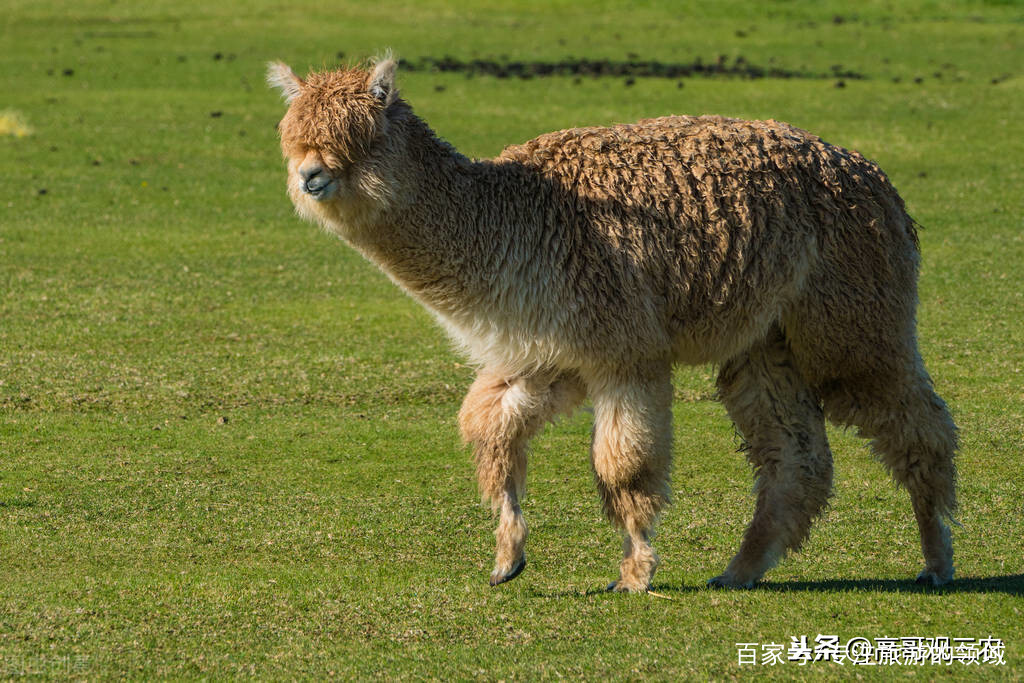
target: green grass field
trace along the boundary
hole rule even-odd
[[[1021,452],[1024,433],[1024,7],[1018,1],[636,3],[627,12],[612,2],[394,3],[297,4],[258,0],[228,10],[212,2],[4,0],[0,17],[0,140],[0,677],[136,678],[691,679],[741,676],[1024,678],[1024,477]],[[962,429],[956,583],[934,591],[912,583],[922,562],[909,503],[855,435],[832,429],[837,494],[803,552],[786,560],[753,592],[717,592],[703,586],[731,557],[752,511],[751,476],[725,412],[713,399],[713,368],[681,368],[677,374],[674,504],[659,526],[656,597],[605,594],[621,553],[617,536],[601,516],[588,461],[590,415],[584,411],[547,429],[534,443],[525,511],[531,530],[528,571],[500,589],[488,588],[494,522],[475,491],[470,454],[459,443],[454,417],[472,374],[430,317],[357,254],[293,215],[274,129],[284,105],[263,83],[265,61],[282,58],[300,72],[367,57],[389,46],[404,58],[551,60],[575,58],[748,64],[800,73],[797,78],[501,78],[426,71],[398,73],[403,95],[441,135],[468,154],[485,157],[548,130],[678,113],[782,119],[878,160],[900,190],[922,230],[920,338],[927,365]],[[739,666],[737,643],[783,643],[817,636],[999,638],[1006,665],[846,666],[826,663]]]

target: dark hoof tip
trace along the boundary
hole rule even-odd
[[[930,587],[939,587],[947,585],[952,582],[952,578],[945,579],[935,572],[924,570],[919,574],[915,580],[915,584]]]
[[[711,578],[707,582],[707,586],[710,588],[720,589],[729,587],[729,583],[727,581],[723,576],[719,575]]]
[[[525,555],[517,563],[508,573],[502,574],[492,574],[490,578],[490,586],[493,587],[512,580],[519,576],[525,568],[526,564]]]
[[[753,580],[741,583],[736,583],[728,578],[724,575],[719,575],[708,580],[707,587],[714,589],[752,589],[756,584],[756,580]]]

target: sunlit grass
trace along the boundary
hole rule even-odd
[[[256,1],[246,11],[210,4],[14,2],[0,24],[0,103],[35,131],[0,139],[0,678],[36,674],[85,678],[364,678],[723,678],[741,675],[735,642],[789,643],[792,635],[1002,637],[1007,666],[970,667],[973,676],[1018,677],[1024,652],[1020,442],[1024,427],[1024,269],[1020,10],[1011,3],[912,3],[897,10],[881,3],[641,3],[626,12],[607,3],[467,8],[461,3],[330,5],[311,10]],[[265,61],[284,58],[300,71],[374,54],[387,45],[404,57],[609,58],[736,60],[826,74],[837,64],[866,79],[686,79],[495,78],[426,72],[398,73],[402,93],[439,133],[471,155],[488,155],[547,130],[681,112],[784,119],[880,161],[922,225],[920,341],[933,378],[961,427],[958,581],[949,589],[926,590],[911,583],[921,563],[910,504],[854,434],[832,429],[837,494],[803,552],[782,562],[759,591],[711,593],[702,586],[732,555],[752,509],[751,476],[723,410],[713,399],[713,368],[682,368],[676,373],[674,503],[659,526],[657,597],[605,595],[620,555],[618,537],[601,517],[588,462],[590,415],[584,411],[551,427],[534,443],[525,512],[531,530],[528,571],[497,591],[487,588],[494,523],[475,490],[470,454],[460,446],[453,418],[472,374],[430,317],[356,254],[292,215],[274,129],[283,104],[262,82]],[[813,676],[966,675],[964,666],[844,669],[819,662],[800,669]],[[756,673],[793,678],[794,664]]]

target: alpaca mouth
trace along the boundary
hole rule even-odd
[[[330,180],[325,183],[310,182],[304,185],[303,189],[310,197],[318,201],[321,201],[330,197],[334,192],[336,188],[336,181]]]

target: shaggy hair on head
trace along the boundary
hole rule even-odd
[[[735,557],[711,585],[749,588],[788,551],[799,548],[831,494],[832,462],[823,419],[857,427],[911,498],[926,562],[918,580],[938,586],[954,576],[948,519],[955,509],[956,428],[924,368],[915,339],[916,286],[919,256],[914,224],[885,174],[870,160],[781,122],[681,116],[554,132],[507,149],[494,160],[470,160],[438,138],[397,93],[393,59],[299,79],[286,65],[272,64],[267,78],[290,103],[280,126],[290,196],[299,213],[346,240],[431,311],[480,369],[458,416],[463,435],[474,447],[479,485],[500,515],[492,585],[512,579],[525,567],[526,526],[519,504],[525,489],[527,443],[547,421],[589,397],[595,409],[591,463],[606,515],[624,534],[624,554],[613,590],[647,591],[658,561],[650,542],[655,521],[670,500],[672,364],[717,363],[720,397],[741,434],[756,477],[754,515]]]

